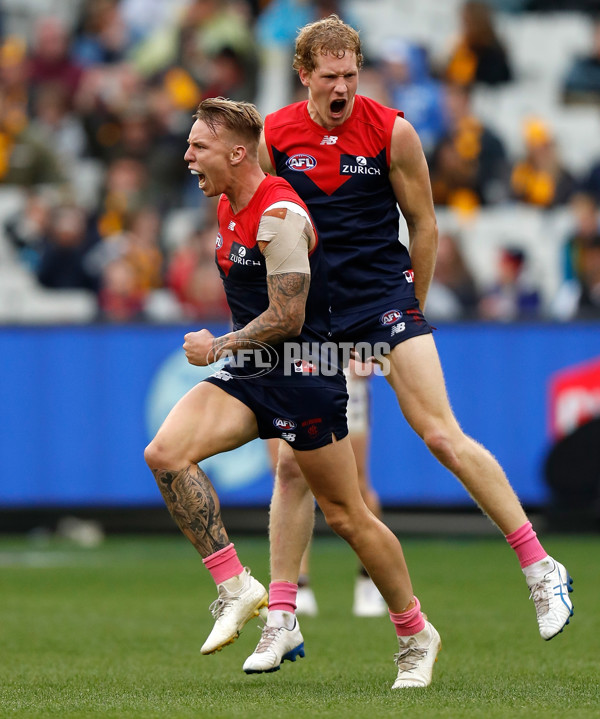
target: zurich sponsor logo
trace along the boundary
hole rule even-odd
[[[220,232],[217,234],[215,246],[217,250],[221,248],[223,244],[223,237]]]
[[[381,176],[381,167],[378,166],[377,159],[372,157],[358,156],[343,154],[340,158],[340,174],[345,175],[356,175]]]
[[[397,309],[389,310],[382,314],[379,320],[382,325],[386,326],[394,324],[402,317],[402,312]]]
[[[286,431],[295,429],[297,425],[293,420],[285,418],[275,418],[273,421],[274,426],[278,429]]]
[[[317,163],[316,159],[312,156],[307,154],[297,154],[290,157],[286,162],[288,168],[294,171],[308,171],[313,169],[316,167]]]

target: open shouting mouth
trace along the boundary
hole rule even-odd
[[[192,169],[190,169],[191,174],[192,174],[198,177],[198,184],[201,189],[204,185],[206,181],[206,176],[202,173],[196,170]]]
[[[330,104],[330,111],[333,116],[337,116],[342,115],[347,104],[347,99],[335,99]]]

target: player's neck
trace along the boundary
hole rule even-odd
[[[265,178],[265,175],[260,166],[257,165],[233,178],[231,185],[225,192],[231,206],[232,211],[235,215],[247,206],[260,185]]]

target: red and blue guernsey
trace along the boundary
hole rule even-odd
[[[233,321],[234,330],[241,329],[267,309],[269,304],[267,285],[266,263],[257,242],[258,227],[263,214],[274,203],[285,201],[301,206],[309,214],[305,204],[285,179],[266,175],[248,205],[235,214],[226,196],[222,194],[218,206],[219,231],[216,242],[216,261],[224,286]],[[287,341],[288,351],[287,356],[298,356],[301,351],[294,352],[289,347],[303,343],[324,343],[329,341],[329,296],[327,286],[327,270],[318,236],[317,243],[309,255],[311,278],[305,313],[305,321],[300,335]],[[281,380],[284,368],[282,346],[274,346],[273,350],[277,353],[277,368],[266,375],[271,383]],[[248,373],[252,373],[252,368],[246,368]]]
[[[324,246],[329,272],[329,288],[333,314],[345,314],[378,306],[386,299],[408,304],[415,300],[411,262],[407,249],[399,240],[399,210],[389,179],[391,135],[394,122],[403,113],[356,94],[352,114],[344,124],[328,131],[309,117],[306,101],[292,104],[267,116],[264,128],[265,140],[276,175],[286,178],[308,206]]]

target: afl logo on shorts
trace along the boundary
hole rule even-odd
[[[220,232],[217,234],[215,246],[217,250],[221,248],[223,244],[223,237]]]
[[[384,314],[382,314],[379,320],[382,325],[387,326],[395,324],[402,316],[402,312],[397,309],[387,310]]]
[[[288,168],[294,171],[308,171],[313,169],[317,166],[317,161],[313,156],[305,154],[298,154],[289,158],[286,162]]]
[[[275,427],[280,430],[286,431],[295,429],[297,425],[293,420],[284,418],[276,418],[272,421]]]

